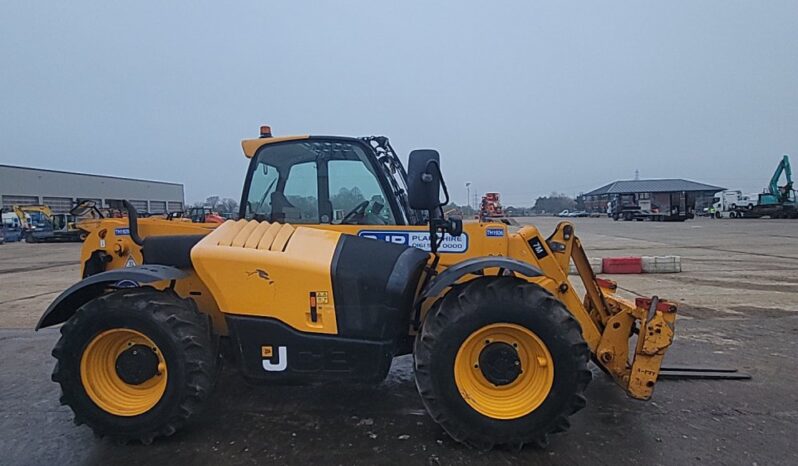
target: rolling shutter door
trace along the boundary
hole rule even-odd
[[[39,202],[38,197],[34,196],[24,196],[6,195],[2,195],[2,208],[10,208],[14,205],[37,205]]]
[[[51,210],[55,213],[69,213],[73,206],[72,198],[54,197],[43,197],[43,204],[49,206]]]
[[[183,211],[183,203],[181,202],[173,201],[169,201],[168,204],[168,212],[179,212]]]
[[[148,210],[147,201],[145,200],[131,200],[130,202],[135,208],[138,212],[147,212]]]
[[[150,213],[157,214],[165,213],[166,211],[166,202],[164,201],[150,201]]]

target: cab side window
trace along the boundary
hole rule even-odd
[[[282,194],[276,192],[272,199],[274,215],[282,214],[283,218],[277,220],[292,223],[319,224],[317,167],[315,162],[305,162],[291,166]]]
[[[375,175],[362,160],[330,160],[328,164],[329,182],[329,194],[333,212],[333,223],[350,223],[349,219],[345,220],[345,216],[357,209],[363,213],[357,219],[359,224],[376,224],[395,225],[396,222],[382,189]]]
[[[278,167],[267,163],[261,163],[252,175],[247,202],[246,218],[279,222],[312,224],[319,223],[318,200],[318,187],[316,162],[304,162],[295,164],[287,164]]]
[[[246,217],[250,219],[254,218],[271,220],[271,212],[272,214],[270,194],[274,192],[279,178],[279,173],[276,167],[265,163],[260,163],[252,174],[246,207]]]

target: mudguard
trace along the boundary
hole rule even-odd
[[[113,284],[124,281],[134,282],[135,284],[150,283],[167,280],[175,280],[185,277],[186,273],[174,267],[159,265],[144,265],[107,271],[90,276],[73,285],[62,293],[49,305],[36,326],[35,330],[63,323],[71,317],[77,309],[87,302],[103,293],[106,288]]]
[[[436,276],[431,281],[422,292],[420,298],[423,299],[439,295],[444,289],[452,285],[463,276],[489,268],[500,268],[521,274],[528,277],[535,277],[543,275],[542,271],[535,267],[525,262],[505,257],[478,257],[466,260],[448,268]]]

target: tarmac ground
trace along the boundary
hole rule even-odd
[[[178,434],[149,445],[121,445],[94,437],[86,426],[74,426],[70,409],[59,405],[59,387],[49,380],[54,361],[49,354],[59,335],[58,329],[31,330],[45,308],[60,292],[79,279],[79,244],[0,244],[0,464],[141,464],[147,462],[175,464],[473,464],[798,464],[798,370],[798,220],[721,220],[697,219],[680,223],[616,222],[603,218],[571,219],[590,257],[641,255],[681,255],[683,273],[612,276],[627,296],[657,294],[680,304],[676,338],[664,364],[736,368],[752,375],[751,381],[710,380],[660,381],[650,402],[631,400],[597,369],[587,390],[588,406],[571,418],[571,430],[554,436],[545,450],[528,447],[519,452],[498,450],[482,454],[453,442],[425,412],[415,387],[410,356],[396,358],[388,378],[378,385],[250,386],[229,366],[223,372],[214,395],[203,414]],[[540,217],[520,221],[537,224],[546,236],[559,219]]]

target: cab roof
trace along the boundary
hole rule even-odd
[[[244,153],[247,158],[252,158],[258,150],[265,145],[288,141],[309,139],[310,140],[316,139],[333,140],[352,142],[364,142],[361,138],[342,136],[301,135],[294,136],[268,137],[249,139],[244,139],[241,143]]]

